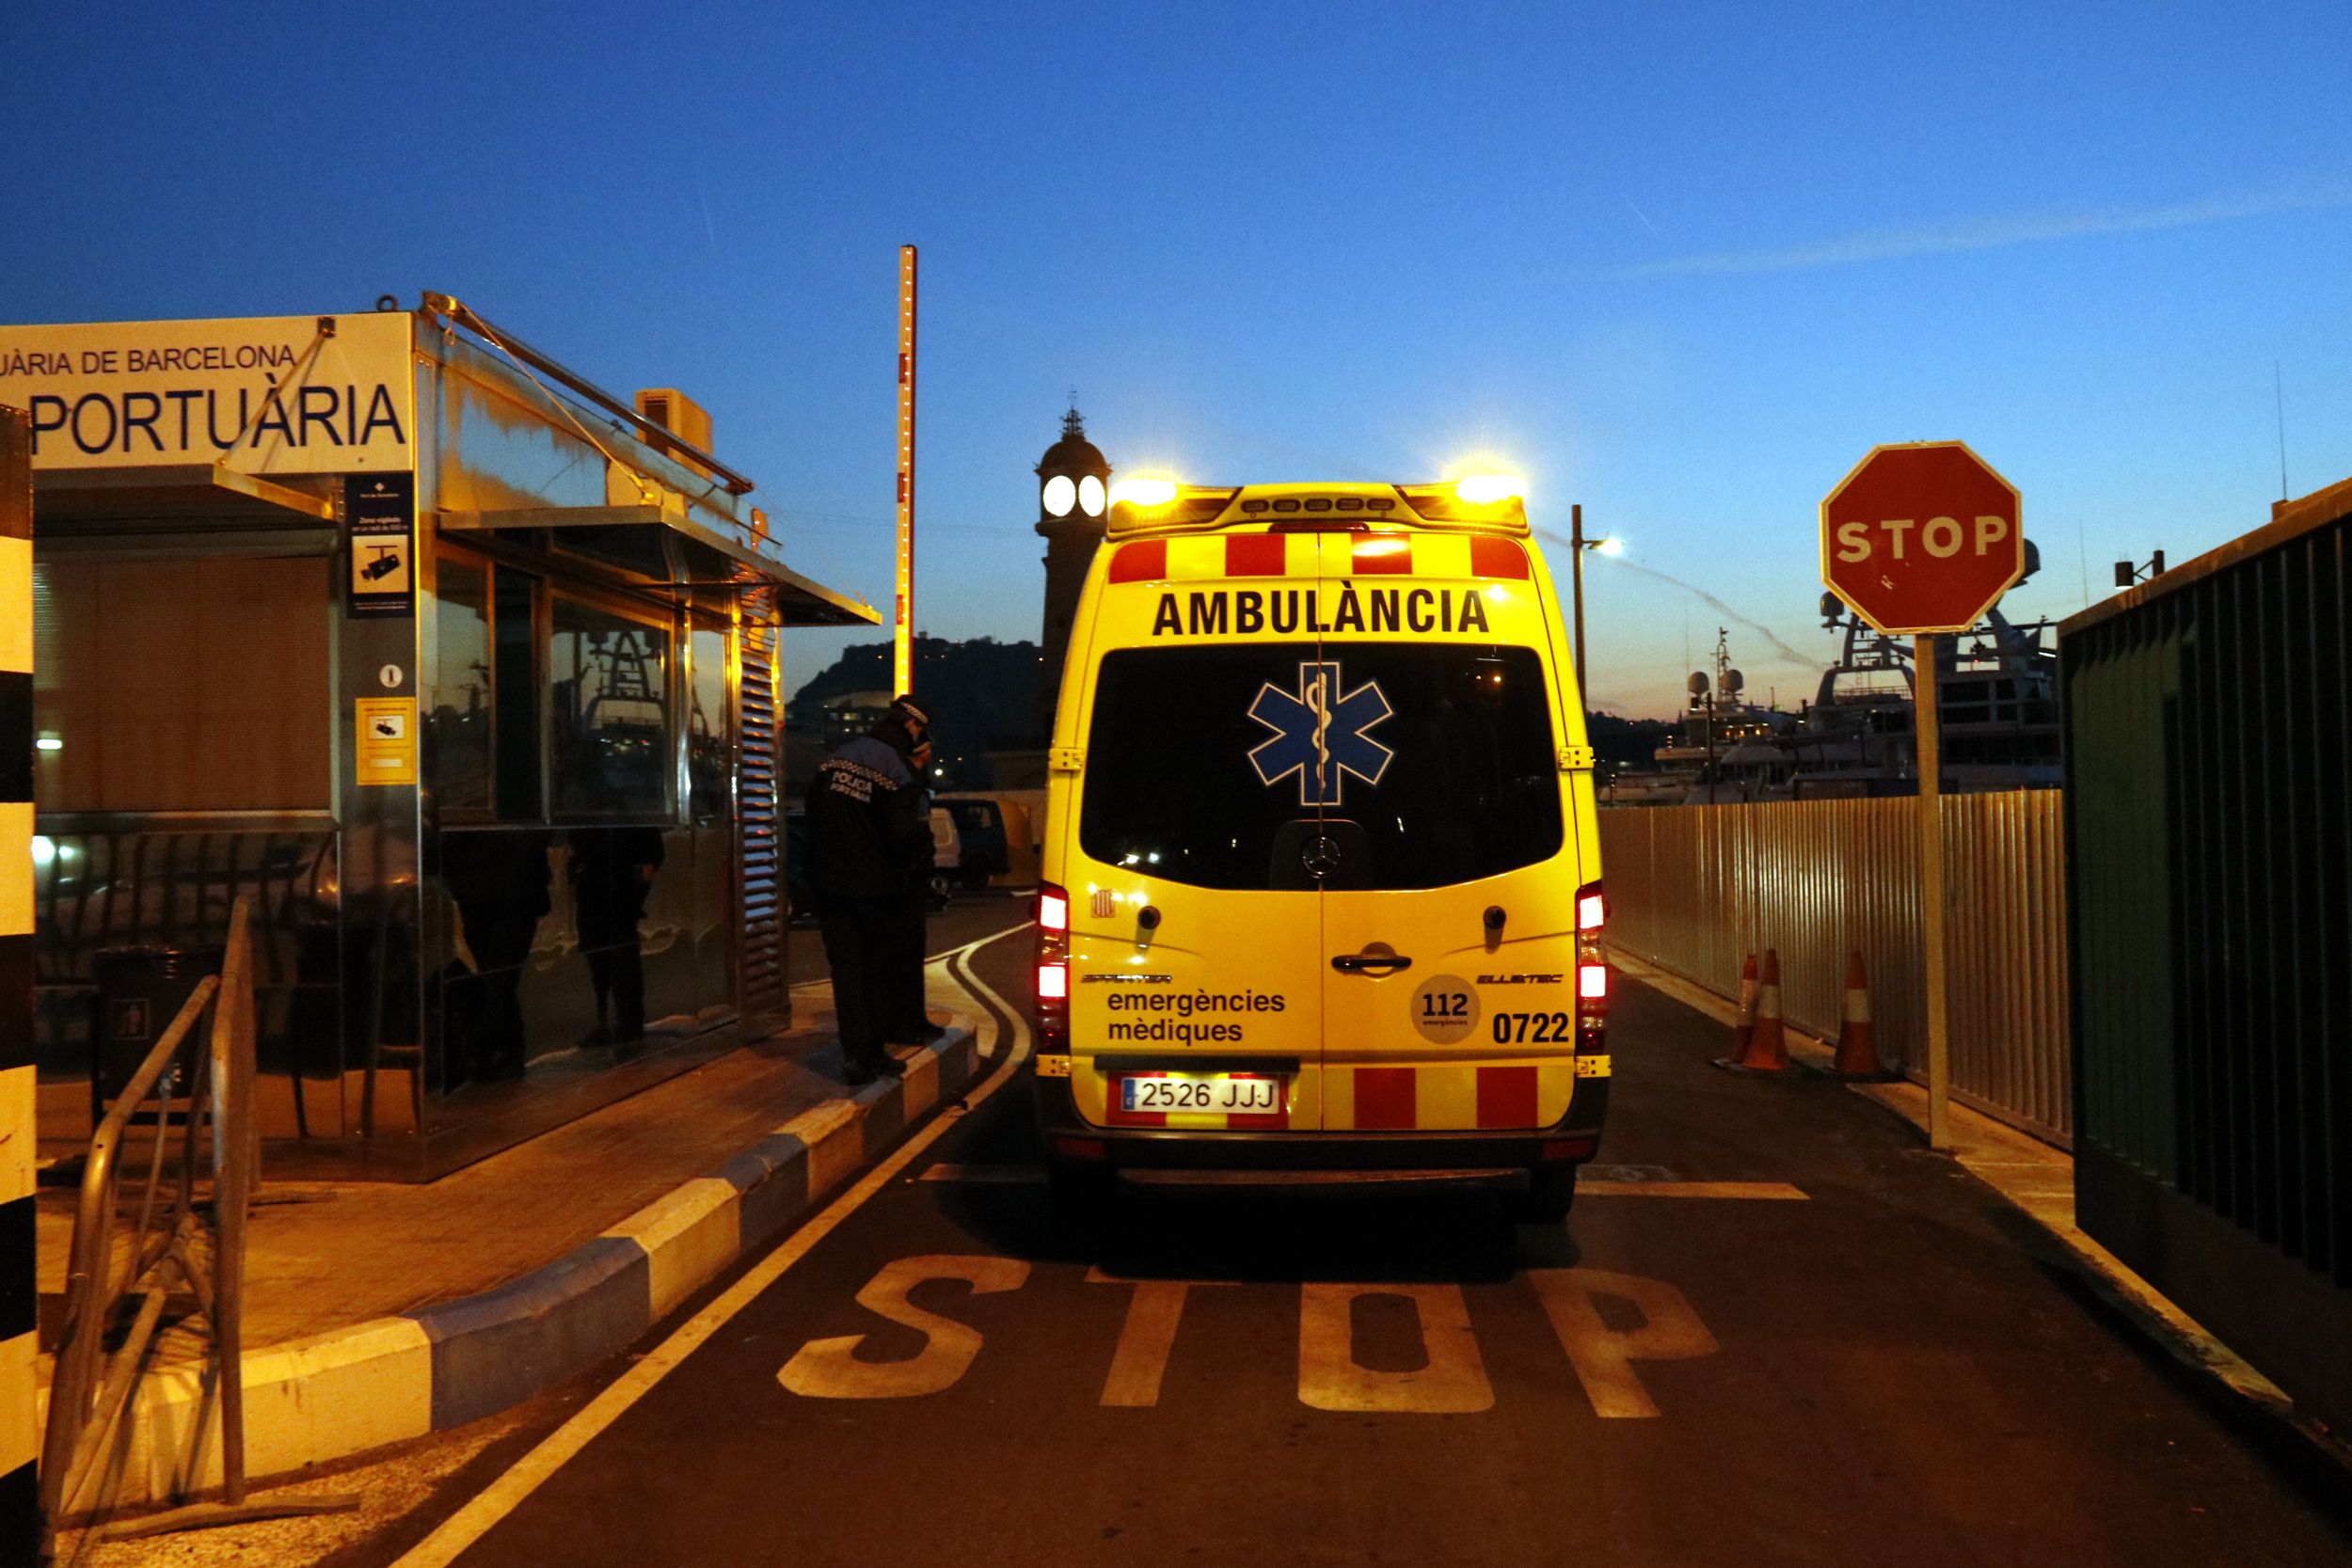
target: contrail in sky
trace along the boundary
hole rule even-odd
[[[1630,198],[1620,191],[1621,199],[1642,224],[1653,236],[1660,236],[1660,232],[1640,207],[1635,204]]]
[[[1727,275],[1799,270],[1932,255],[1966,252],[2100,235],[2196,227],[2289,213],[2337,209],[2352,205],[2352,185],[2338,182],[2294,191],[2274,190],[2157,206],[1987,216],[1924,228],[1854,232],[1813,244],[1786,247],[1709,252],[1599,269],[1596,276],[1605,279],[1627,280],[1685,276]]]
[[[1818,657],[1795,649],[1767,626],[1742,614],[1706,591],[1663,572],[1632,562],[1621,556],[1610,558],[1612,568],[1633,572],[1666,583],[1694,595],[1732,622],[1764,638],[1782,657],[1801,665],[1817,666],[1823,662]],[[1570,547],[1567,541],[1546,530],[1536,530],[1539,535],[1563,547]]]
[[[720,251],[702,181],[699,172],[695,177],[696,193],[714,261],[720,257]]]

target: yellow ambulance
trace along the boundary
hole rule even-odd
[[[1093,1214],[1113,1185],[1237,1189],[1331,1184],[1497,1189],[1525,1220],[1563,1217],[1600,1134],[1609,1086],[1602,893],[1589,745],[1562,613],[1515,481],[1491,477],[1437,484],[1316,483],[1210,488],[1132,481],[1116,494],[1072,632],[1053,737],[1037,921],[1035,1100],[1057,1202],[1068,1214]]]

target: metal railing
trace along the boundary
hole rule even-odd
[[[202,979],[103,1117],[87,1154],[69,1267],[66,1324],[56,1359],[39,1476],[51,1557],[68,1520],[87,1520],[77,1553],[104,1534],[120,1536],[353,1506],[357,1499],[306,1497],[255,1504],[245,1497],[242,1315],[246,1219],[258,1176],[258,1136],[252,1113],[255,1024],[251,894],[242,894],[233,906],[222,974]],[[204,1324],[207,1384],[218,1404],[223,1499],[110,1526],[104,1520],[107,1484],[128,1449],[137,1384],[153,1360],[167,1307],[181,1295],[191,1299]],[[191,1440],[199,1453],[208,1437],[211,1412],[202,1412]],[[188,1049],[208,1009],[212,1017],[205,1051]],[[125,1194],[125,1154],[145,1157]]]
[[[1602,863],[1612,908],[1612,943],[1724,996],[1737,995],[1743,958],[1771,947],[1779,953],[1784,1018],[1820,1037],[1836,1038],[1848,955],[1861,952],[1868,974],[1877,1046],[1891,1066],[1925,1070],[1924,977],[1915,798],[1602,810]],[[1942,797],[1940,813],[1947,865],[1950,1019],[1954,1097],[2061,1146],[2072,1138],[2073,1108],[2068,1057],[2064,868],[2059,791],[2037,790]]]

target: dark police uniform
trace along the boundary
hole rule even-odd
[[[882,1047],[911,1006],[920,1009],[919,967],[914,1000],[904,997],[909,867],[930,860],[928,797],[908,762],[915,741],[895,705],[892,712],[865,736],[847,741],[820,763],[806,803],[809,879],[834,986],[837,1021],[849,1079],[855,1084],[899,1069]]]

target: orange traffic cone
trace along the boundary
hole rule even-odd
[[[1845,983],[1841,1028],[1831,1075],[1855,1079],[1886,1079],[1896,1076],[1885,1071],[1875,1051],[1870,1004],[1863,958],[1857,950],[1851,954]]]
[[[1756,1024],[1744,1052],[1735,1064],[1745,1070],[1763,1072],[1784,1072],[1789,1070],[1781,1010],[1779,962],[1775,949],[1766,949],[1758,986]]]
[[[1780,1010],[1779,971],[1776,950],[1766,949],[1760,976],[1755,956],[1750,954],[1743,967],[1738,1022],[1734,1027],[1732,1054],[1716,1060],[1715,1065],[1731,1070],[1779,1073],[1790,1070]]]
[[[1756,1023],[1758,990],[1756,955],[1750,953],[1745,957],[1741,975],[1729,1061],[1736,1064],[1744,1057]]]

